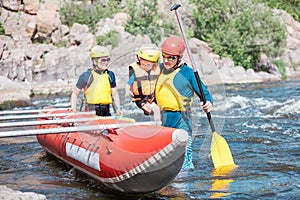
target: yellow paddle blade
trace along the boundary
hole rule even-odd
[[[225,139],[219,135],[215,132],[212,132],[211,152],[211,155],[213,163],[215,168],[221,167],[223,166],[234,165],[234,163],[233,158],[228,145]]]

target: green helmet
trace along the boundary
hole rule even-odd
[[[90,57],[92,58],[105,57],[110,56],[110,52],[109,51],[106,47],[102,46],[98,46],[98,45],[94,47],[93,47],[90,52]]]

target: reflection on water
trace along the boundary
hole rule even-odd
[[[105,199],[207,199],[298,199],[300,195],[299,173],[300,169],[299,159],[300,155],[300,110],[299,89],[300,81],[270,83],[231,85],[226,86],[226,98],[215,91],[211,92],[215,99],[215,110],[211,113],[218,132],[228,143],[235,162],[239,166],[232,169],[214,169],[210,156],[210,147],[211,135],[206,116],[198,107],[193,108],[194,129],[193,158],[195,169],[191,171],[182,172],[167,186],[161,190],[148,195],[134,195],[126,196],[118,194],[107,193],[94,182],[80,176],[75,172],[52,157],[47,156],[34,137],[0,139],[0,183],[17,190],[37,192],[46,195],[47,199],[56,200],[73,200],[84,199],[88,200]],[[54,106],[58,107],[69,106],[69,97],[59,97],[48,99],[35,99],[35,107]],[[142,114],[134,105],[127,102],[124,113],[128,113],[128,117],[133,117],[139,120],[151,120],[151,118],[141,119]]]
[[[235,180],[228,179],[224,179],[226,180],[213,180],[212,185],[212,189],[211,187],[212,193],[210,197],[211,198],[217,198],[224,197],[230,195],[229,191],[228,193],[229,188],[229,184]]]
[[[235,165],[230,165],[232,166],[221,167],[213,169],[212,176],[216,178],[212,181],[212,185],[211,189],[212,193],[210,197],[211,198],[217,198],[224,197],[230,195],[230,192],[227,191],[229,191],[230,183],[234,182],[234,180],[232,179],[230,179],[230,173],[231,173],[239,166]]]

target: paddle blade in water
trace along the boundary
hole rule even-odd
[[[215,168],[225,166],[234,165],[234,163],[233,158],[228,145],[225,139],[219,135],[215,132],[212,133],[211,151],[211,155],[213,163]]]

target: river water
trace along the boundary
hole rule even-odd
[[[300,80],[295,81],[217,86],[209,88],[215,100],[212,117],[217,129],[217,132],[223,136],[229,145],[237,167],[226,172],[215,171],[209,154],[210,136],[210,131],[205,114],[197,107],[193,107],[194,131],[194,151],[193,160],[195,167],[194,171],[180,173],[170,184],[161,190],[148,195],[138,196],[130,196],[111,194],[107,193],[91,180],[78,176],[75,172],[45,153],[34,137],[25,137],[0,139],[0,185],[5,185],[11,188],[25,192],[29,191],[43,194],[49,199],[77,200],[82,199],[88,200],[103,199],[208,199],[212,198],[233,199],[300,199]],[[44,106],[69,107],[69,96],[56,96],[49,99],[37,98],[33,100],[36,109]],[[143,120],[147,120],[135,106],[127,102],[125,106],[125,116],[133,117]]]

